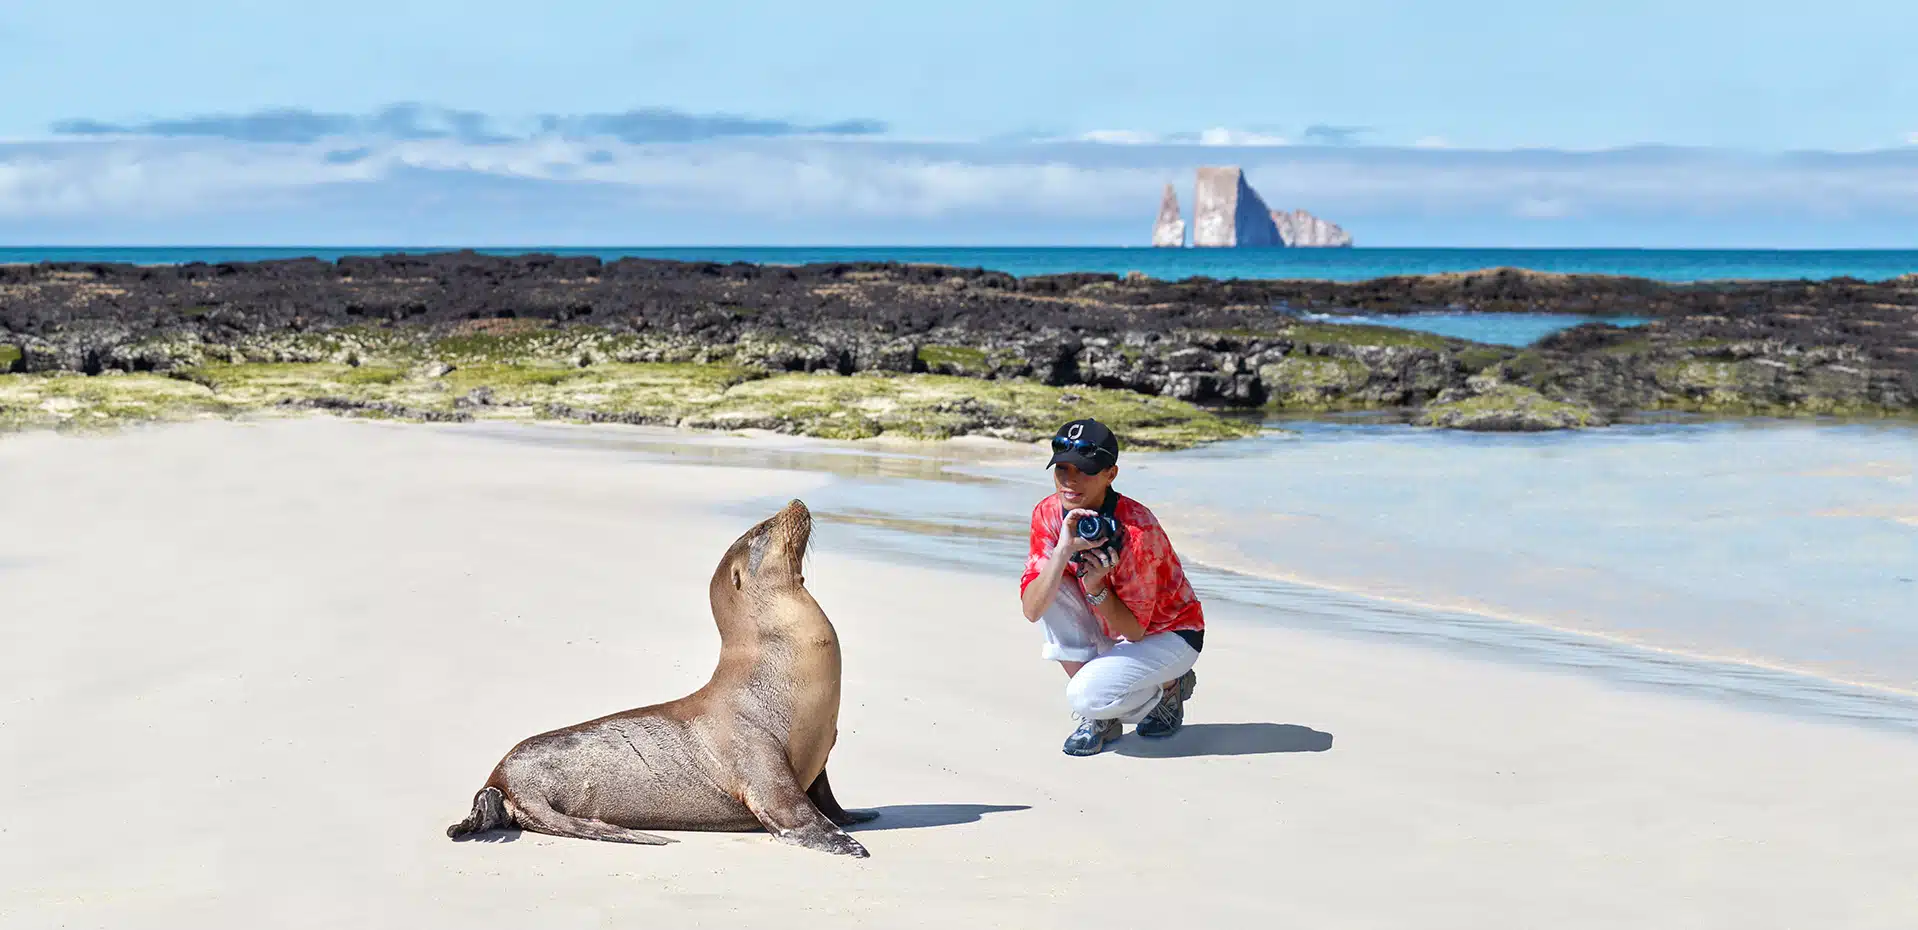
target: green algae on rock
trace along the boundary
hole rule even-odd
[[[1422,410],[1417,419],[1421,425],[1473,431],[1541,431],[1601,426],[1607,422],[1596,411],[1580,405],[1551,400],[1532,389],[1510,384],[1493,384],[1476,396],[1431,404]]]
[[[437,361],[411,365],[322,362],[213,363],[168,372],[88,376],[66,373],[0,375],[0,424],[10,429],[103,427],[117,423],[314,410],[403,420],[548,419],[674,426],[696,429],[762,429],[832,439],[887,437],[934,440],[970,434],[1036,442],[1068,419],[1093,415],[1111,424],[1134,449],[1171,449],[1254,434],[1257,425],[1220,416],[1182,401],[1126,391],[935,375],[873,372],[844,376],[829,372],[772,374],[732,364],[605,363],[581,367],[556,364],[482,362],[458,368]]]
[[[1260,367],[1257,371],[1268,397],[1268,406],[1283,410],[1331,410],[1362,405],[1346,398],[1367,382],[1371,373],[1365,365],[1352,359],[1336,357],[1289,355],[1276,362]]]
[[[1290,327],[1286,335],[1297,343],[1349,346],[1405,347],[1443,350],[1475,345],[1469,342],[1415,330],[1371,324],[1345,323],[1338,324],[1298,323]]]
[[[88,376],[66,373],[0,375],[0,429],[22,429],[44,427],[79,428],[111,426],[124,423],[232,415],[244,406],[219,397],[202,385],[153,374],[123,374]]]
[[[917,358],[932,373],[963,375],[990,371],[988,356],[984,350],[962,346],[930,344],[918,348]]]
[[[1217,415],[1179,400],[1097,388],[1062,389],[1027,382],[991,381],[954,376],[873,372],[844,376],[819,371],[811,374],[792,373],[743,380],[707,397],[682,396],[664,404],[647,398],[579,395],[551,402],[545,415],[596,422],[653,423],[703,429],[764,429],[832,439],[895,438],[930,440],[977,435],[1020,441],[1040,440],[1067,420],[1091,415],[1109,423],[1133,448],[1170,449],[1255,434],[1257,426]]]
[[[1489,345],[1476,345],[1456,353],[1455,358],[1464,372],[1476,374],[1515,355],[1517,351]]]

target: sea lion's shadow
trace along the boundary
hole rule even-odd
[[[924,828],[949,826],[980,821],[985,814],[1029,810],[1030,805],[930,804],[907,804],[869,808],[879,813],[877,819],[845,827],[847,833],[873,832],[887,830]]]
[[[1171,737],[1160,740],[1148,740],[1129,733],[1112,747],[1120,755],[1145,758],[1166,758],[1208,756],[1227,756],[1326,751],[1332,747],[1333,735],[1301,725],[1252,722],[1248,723],[1208,723],[1188,724]]]
[[[849,826],[844,829],[849,833],[948,826],[980,821],[985,814],[1026,810],[1030,809],[1030,805],[930,804],[908,804],[870,808],[880,813],[877,819]],[[519,839],[523,831],[517,828],[502,828],[480,833],[469,834],[454,838],[455,842],[509,843]],[[755,832],[749,830],[719,832]]]

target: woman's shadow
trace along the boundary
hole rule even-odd
[[[876,807],[881,816],[875,820],[847,827],[847,832],[868,832],[898,829],[910,829],[949,826],[979,821],[985,814],[1030,810],[1030,805],[936,804],[909,804]]]
[[[1332,747],[1333,735],[1301,725],[1265,723],[1200,723],[1187,725],[1171,737],[1160,740],[1148,740],[1129,734],[1114,745],[1113,751],[1121,755],[1148,758],[1211,756],[1227,756],[1326,751]]]

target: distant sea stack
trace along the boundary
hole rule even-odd
[[[1153,247],[1183,247],[1185,243],[1185,224],[1182,218],[1174,187],[1171,183],[1167,183],[1164,190],[1161,207],[1153,230],[1152,243]]]
[[[1198,247],[1278,246],[1283,245],[1271,211],[1246,181],[1242,170],[1237,167],[1203,166],[1197,169],[1192,245]]]
[[[1352,247],[1352,236],[1337,225],[1315,216],[1302,209],[1296,209],[1289,212],[1273,211],[1271,215],[1283,244],[1288,247]]]
[[[1315,248],[1353,247],[1353,237],[1339,226],[1301,209],[1271,211],[1247,181],[1239,166],[1208,166],[1198,168],[1191,245],[1195,247],[1228,247],[1251,246]],[[1182,247],[1185,243],[1185,227],[1172,183],[1166,184],[1152,236],[1153,247]]]

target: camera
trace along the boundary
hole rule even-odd
[[[1074,532],[1079,538],[1089,541],[1094,541],[1102,538],[1106,540],[1104,546],[1094,548],[1108,548],[1116,555],[1123,545],[1123,528],[1113,515],[1106,514],[1080,516],[1074,523]],[[1095,551],[1090,549],[1074,555],[1074,561],[1083,561],[1086,552]]]

